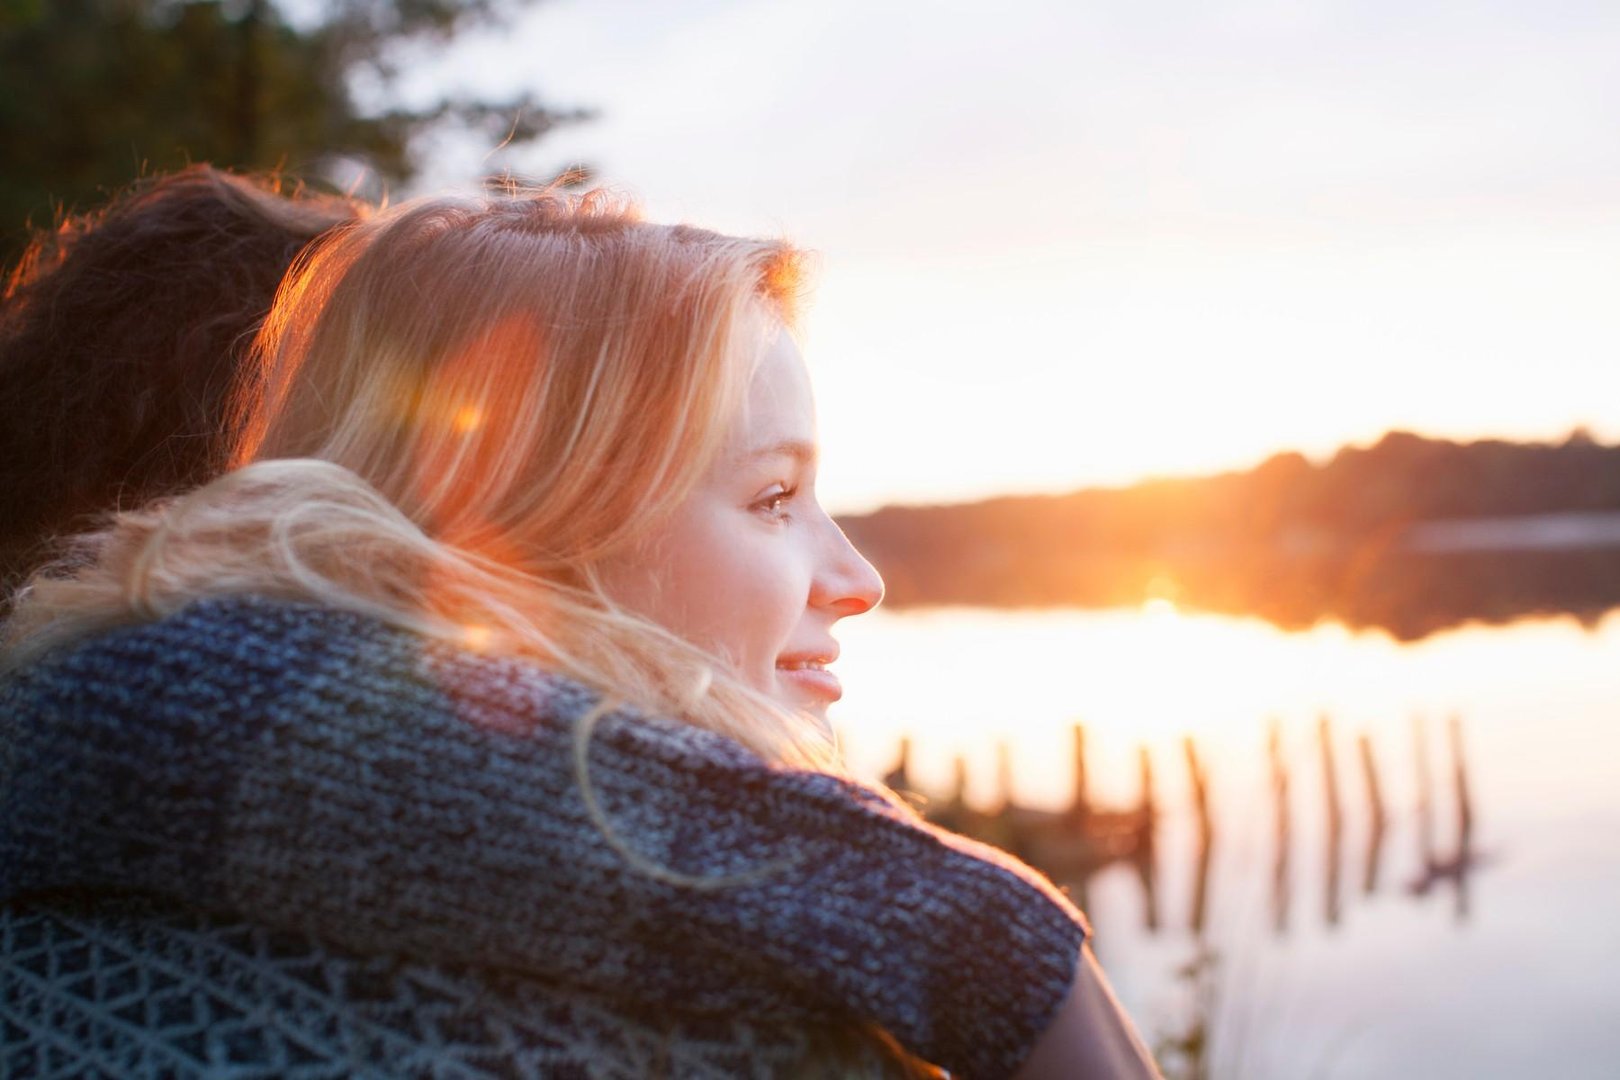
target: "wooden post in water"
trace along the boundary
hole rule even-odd
[[[909,760],[911,752],[911,740],[909,736],[902,736],[899,744],[898,759],[895,765],[883,778],[883,784],[899,794],[911,790],[909,774]]]
[[[1455,794],[1457,805],[1457,846],[1455,856],[1456,876],[1456,914],[1459,921],[1467,918],[1469,910],[1468,877],[1473,865],[1471,842],[1473,812],[1463,748],[1460,716],[1454,713],[1449,718],[1449,733],[1453,763]]]
[[[1071,815],[1076,821],[1083,822],[1090,816],[1091,809],[1089,798],[1085,746],[1085,733],[1083,724],[1075,723],[1072,728],[1073,738],[1073,760],[1074,776],[1073,791],[1070,808]]]
[[[996,771],[998,787],[1001,797],[1001,812],[1005,813],[1014,807],[1013,793],[1014,789],[1013,772],[1010,745],[1005,738],[997,741],[997,762]]]
[[[1329,830],[1335,833],[1341,831],[1343,823],[1342,811],[1337,784],[1335,763],[1331,737],[1331,720],[1327,714],[1322,714],[1318,721],[1318,732],[1322,764],[1326,818]]]
[[[1272,872],[1272,896],[1274,931],[1279,935],[1286,932],[1290,905],[1289,870],[1291,835],[1289,796],[1289,773],[1281,749],[1280,722],[1272,718],[1268,739],[1268,752],[1275,809],[1275,851]]]
[[[1207,776],[1199,758],[1193,739],[1189,736],[1182,741],[1188,768],[1191,793],[1199,824],[1199,841],[1190,927],[1194,933],[1201,933],[1204,927],[1207,898],[1208,876],[1212,843],[1212,825],[1208,804]]]
[[[1343,827],[1342,808],[1339,797],[1331,736],[1331,720],[1325,712],[1319,717],[1318,730],[1321,754],[1328,840],[1325,900],[1325,917],[1329,926],[1337,925],[1341,911],[1339,891],[1342,833]]]
[[[1422,715],[1413,715],[1414,759],[1418,791],[1417,802],[1417,826],[1420,862],[1426,871],[1435,864],[1434,817],[1432,793],[1432,782],[1429,766],[1427,743],[1424,721]]]
[[[1153,773],[1150,753],[1147,745],[1141,745],[1138,752],[1140,799],[1140,810],[1145,828],[1151,830],[1157,816]],[[1151,831],[1148,838],[1151,840]]]
[[[965,755],[957,754],[953,760],[953,773],[949,796],[943,804],[933,806],[929,817],[937,824],[949,830],[973,836],[978,826],[976,816],[967,805],[966,794],[968,775]]]
[[[1427,742],[1421,718],[1414,718],[1419,786],[1419,836],[1421,872],[1408,886],[1408,891],[1414,896],[1424,896],[1440,882],[1450,881],[1456,890],[1456,916],[1460,922],[1468,917],[1468,878],[1474,864],[1471,840],[1473,813],[1462,742],[1460,717],[1453,715],[1448,718],[1450,748],[1453,759],[1453,777],[1456,802],[1457,843],[1455,849],[1445,856],[1437,854],[1434,839],[1434,805],[1427,753]]]
[[[1472,805],[1463,750],[1460,715],[1452,714],[1449,718],[1449,733],[1453,763],[1460,841],[1459,850],[1466,851],[1472,828]]]
[[[1358,745],[1366,786],[1370,817],[1367,854],[1364,868],[1363,885],[1363,894],[1372,895],[1376,889],[1382,842],[1387,823],[1387,818],[1369,735],[1364,732],[1358,737]]]
[[[967,768],[966,756],[958,753],[953,760],[953,773],[951,802],[959,806],[966,806]]]
[[[1156,885],[1156,853],[1155,849],[1156,807],[1151,757],[1147,745],[1141,745],[1138,749],[1140,795],[1137,845],[1134,857],[1143,889],[1145,926],[1150,933],[1159,930],[1158,895]]]
[[[1207,775],[1198,755],[1194,741],[1189,735],[1183,739],[1184,752],[1188,767],[1191,793],[1199,824],[1201,844],[1207,846],[1212,837],[1212,825],[1208,807]]]
[[[1369,737],[1365,732],[1358,737],[1358,747],[1364,775],[1369,805],[1370,818],[1374,831],[1382,831],[1387,822],[1376,766]]]

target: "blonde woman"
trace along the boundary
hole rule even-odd
[[[260,368],[241,383],[232,471],[184,496],[121,516],[19,592],[6,628],[0,703],[0,995],[15,1023],[0,1054],[115,1071],[196,1074],[223,1067],[475,1075],[896,1075],[1153,1076],[1153,1068],[1088,955],[1081,916],[1036,873],[993,850],[938,831],[839,771],[824,716],[837,696],[835,624],[878,603],[882,583],[816,502],[814,408],[793,330],[801,258],[786,245],[648,223],[610,198],[548,195],[409,203],[347,227],[290,275],[255,346]],[[188,1011],[130,1010],[91,956],[183,984]],[[20,941],[52,955],[43,988]],[[288,969],[330,973],[290,993]]]

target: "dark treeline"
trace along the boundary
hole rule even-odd
[[[1567,612],[1591,619],[1620,603],[1620,547],[1502,548],[1459,551],[1419,550],[1410,544],[1415,526],[1438,521],[1620,512],[1620,447],[1601,445],[1579,430],[1561,444],[1521,444],[1492,440],[1463,444],[1396,432],[1368,448],[1346,448],[1320,466],[1295,453],[1278,454],[1252,470],[1198,478],[1155,480],[1124,489],[1094,489],[1061,496],[1005,497],[967,505],[888,508],[841,522],[884,573],[894,606],[930,604],[1133,606],[1158,595],[1204,610],[1258,614],[1291,628],[1333,617],[1354,626],[1379,626],[1406,640],[1467,620],[1501,621],[1529,614]]]
[[[463,32],[497,26],[535,0],[324,0],[320,5],[269,0],[0,0],[0,264],[22,251],[31,225],[50,226],[60,211],[88,210],[135,180],[201,161],[232,170],[279,173],[379,195],[417,174],[427,135],[452,130],[504,147],[533,143],[557,125],[589,118],[587,109],[550,107],[525,94],[499,101],[461,93],[407,106],[396,91],[397,78],[424,49],[446,46]]]

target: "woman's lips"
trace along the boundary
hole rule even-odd
[[[777,667],[778,676],[805,696],[814,700],[830,704],[839,700],[843,694],[841,682],[835,674],[823,667],[807,666]]]

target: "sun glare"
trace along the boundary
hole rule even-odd
[[[1155,575],[1147,584],[1141,610],[1143,614],[1161,620],[1177,617],[1181,613],[1177,601],[1181,590],[1177,582],[1164,574]]]
[[[1173,618],[1179,614],[1179,609],[1172,599],[1161,597],[1150,597],[1142,604],[1142,610],[1145,615],[1161,619],[1166,618]]]
[[[469,434],[482,426],[483,420],[482,412],[478,408],[471,406],[464,406],[455,413],[453,419],[453,426],[458,433]]]

